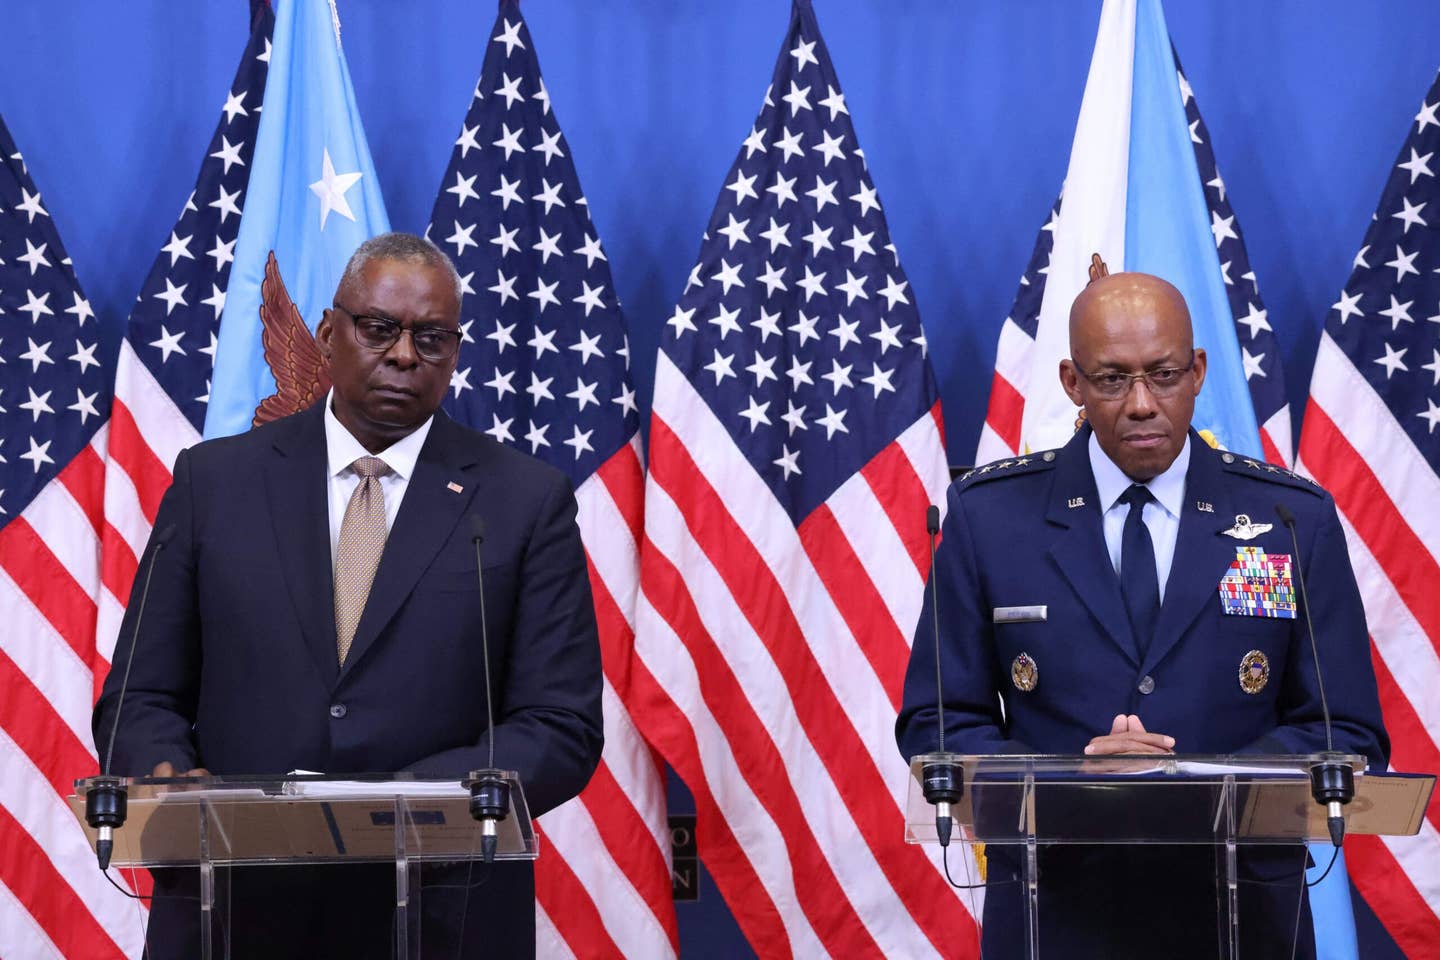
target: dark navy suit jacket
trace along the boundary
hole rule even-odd
[[[318,406],[239,436],[202,443],[180,454],[154,528],[175,533],[158,557],[115,747],[114,771],[141,776],[165,759],[181,770],[202,766],[217,774],[281,774],[294,769],[460,776],[486,766],[484,670],[471,514],[484,518],[483,560],[495,715],[495,765],[518,771],[532,814],[538,815],[580,792],[599,761],[602,743],[600,655],[573,491],[563,474],[436,413],[390,534],[346,663],[337,666],[323,407]],[[287,871],[233,871],[234,937],[263,918],[266,956],[334,956],[342,933],[362,956],[388,956],[394,871],[350,867],[317,881]],[[492,955],[533,952],[533,877],[528,865],[503,865],[465,902],[465,891],[441,890],[425,897],[427,955],[455,937],[449,918],[466,912],[466,938]],[[122,627],[120,647],[93,717],[97,742],[109,737],[144,568]],[[185,938],[194,934],[194,903],[156,901],[151,938],[188,956]],[[315,935],[320,952],[304,952]]]
[[[1141,657],[1103,537],[1102,514],[1087,450],[1088,425],[1063,448],[981,468],[952,485],[931,587],[938,591],[947,748],[962,753],[1080,753],[1092,737],[1108,732],[1116,713],[1138,714],[1149,730],[1171,735],[1181,753],[1309,753],[1326,749],[1320,695],[1303,620],[1229,615],[1223,612],[1218,586],[1242,545],[1272,553],[1293,554],[1289,533],[1276,516],[1276,503],[1295,513],[1309,597],[1333,721],[1336,750],[1363,755],[1383,771],[1388,751],[1370,657],[1364,613],[1332,498],[1313,483],[1257,461],[1213,450],[1194,432],[1179,532],[1155,637]],[[896,730],[898,743],[906,758],[936,748],[934,627],[928,603],[917,629]],[[1269,681],[1256,693],[1246,693],[1238,680],[1243,657],[1257,649],[1269,660]],[[995,607],[1046,606],[1045,621],[995,624]],[[1242,513],[1273,528],[1246,542],[1224,534]],[[1023,652],[1038,671],[1032,691],[1012,683],[1012,664]],[[1066,955],[1082,956],[1087,932],[1125,955],[1124,941],[1106,940],[1114,931],[1078,930]],[[1163,890],[1163,878],[1129,877],[1119,887],[1127,891],[1142,883]],[[1023,929],[1004,920],[995,935],[1020,936]],[[990,908],[1007,898],[987,898],[987,941],[991,937]],[[1262,903],[1259,923],[1279,922],[1280,908],[1265,917]]]

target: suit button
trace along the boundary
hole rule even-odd
[[[330,706],[329,711],[331,717],[335,719],[343,719],[347,714],[347,707],[341,703],[337,703]]]
[[[1137,688],[1139,693],[1147,695],[1153,692],[1155,688],[1155,682],[1152,676],[1146,675],[1139,682]]]

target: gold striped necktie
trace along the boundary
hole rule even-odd
[[[353,461],[351,468],[361,478],[347,505],[339,536],[334,576],[334,597],[338,662],[343,667],[377,570],[387,535],[385,503],[379,478],[390,472],[384,461],[376,457],[366,456]]]

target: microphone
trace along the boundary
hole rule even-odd
[[[115,741],[151,582],[158,555],[175,533],[175,524],[167,524],[153,539],[154,543],[136,616],[121,686],[116,701],[116,711],[107,745],[101,776],[93,779],[86,793],[86,822],[97,831],[96,852],[99,868],[103,871],[108,870],[113,850],[113,831],[123,825],[127,816],[128,793],[120,778],[110,775]]]
[[[509,785],[494,764],[494,724],[492,688],[491,684],[481,547],[484,539],[485,523],[480,514],[471,514],[467,519],[475,551],[481,616],[482,653],[484,664],[488,749],[487,768],[477,773],[471,784],[470,812],[472,817],[480,823],[482,860],[488,865],[494,861],[498,846],[497,824],[509,814]]]
[[[1342,846],[1345,828],[1342,806],[1354,799],[1354,773],[1351,765],[1341,762],[1334,749],[1331,718],[1326,695],[1301,562],[1295,515],[1285,504],[1276,504],[1275,509],[1277,515],[1291,535],[1294,557],[1293,565],[1299,588],[1300,605],[1308,632],[1319,691],[1326,739],[1326,750],[1322,755],[1323,761],[1311,767],[1311,792],[1316,803],[1326,807],[1328,832],[1335,848]]]
[[[922,765],[921,778],[923,795],[936,809],[936,829],[938,841],[943,848],[949,846],[953,828],[952,805],[960,801],[963,791],[963,783],[958,764],[948,756]],[[927,507],[926,522],[931,560],[931,587],[932,617],[937,695],[938,754],[946,754],[945,742],[944,697],[941,672],[938,596],[938,585],[936,581],[936,538],[940,529],[940,514],[938,506],[932,504]]]

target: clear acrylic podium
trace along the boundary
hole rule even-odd
[[[225,889],[230,867],[394,862],[395,916],[392,957],[411,960],[420,956],[418,916],[420,905],[419,865],[424,862],[481,860],[481,826],[470,816],[470,780],[406,778],[402,775],[347,777],[296,775],[284,777],[216,777],[132,778],[123,780],[128,792],[128,818],[114,833],[113,867],[198,867],[202,960],[216,956],[216,926],[224,943],[230,920]],[[537,841],[520,784],[514,772],[504,772],[512,806],[498,826],[497,860],[534,860],[538,855]],[[85,796],[92,779],[77,780],[68,804],[94,846],[96,832],[85,823]]]
[[[1053,845],[1204,845],[1214,849],[1216,910],[1219,956],[1232,960],[1240,957],[1239,886],[1239,849],[1251,845],[1294,846],[1296,859],[1295,887],[1303,882],[1304,845],[1311,840],[1328,842],[1325,810],[1311,798],[1309,773],[1318,756],[1187,756],[1100,758],[1081,756],[988,756],[929,754],[912,758],[905,840],[911,843],[937,843],[934,808],[923,796],[920,773],[925,764],[945,760],[963,768],[963,797],[953,808],[956,841],[1001,849],[1018,861],[1027,957],[1041,958],[1038,854]],[[1355,770],[1355,798],[1345,809],[1348,834],[1412,835],[1418,831],[1435,777],[1366,774],[1363,757],[1340,757]]]

